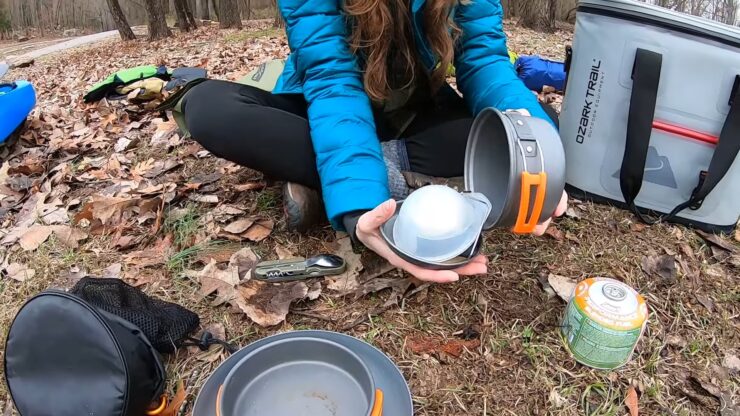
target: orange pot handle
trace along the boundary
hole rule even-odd
[[[521,198],[517,218],[512,232],[519,234],[527,234],[532,233],[537,225],[544,205],[547,183],[547,176],[545,172],[534,174],[527,172],[522,172],[521,181]],[[535,188],[534,204],[531,213],[529,213],[530,202],[532,195],[532,187]]]
[[[381,389],[376,389],[375,395],[375,399],[371,413],[371,416],[382,416],[383,411],[383,407],[384,395]]]
[[[221,416],[221,414],[220,410],[222,398],[223,390],[223,384],[219,386],[219,388],[217,394],[216,406],[215,413],[216,416]]]
[[[167,405],[167,396],[162,394],[160,403],[158,407],[154,409],[148,410],[146,413],[147,416],[156,416],[160,414],[166,409]]]

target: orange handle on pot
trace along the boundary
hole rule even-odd
[[[162,394],[160,403],[158,407],[154,409],[148,410],[146,413],[147,416],[156,416],[160,414],[166,409],[167,405],[167,396]]]
[[[382,416],[383,411],[383,407],[384,395],[381,389],[376,389],[375,394],[375,399],[371,413],[371,416]]]
[[[547,183],[547,176],[545,172],[534,174],[527,172],[522,172],[521,181],[521,197],[519,209],[516,221],[512,231],[519,234],[527,234],[532,233],[537,225],[544,205]],[[535,189],[534,203],[531,214],[529,211],[532,188],[533,186]]]

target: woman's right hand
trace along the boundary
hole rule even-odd
[[[396,210],[396,202],[390,199],[372,210],[362,215],[358,220],[355,233],[358,239],[368,248],[387,260],[391,265],[404,270],[420,280],[439,283],[446,283],[458,281],[461,275],[478,275],[487,273],[487,260],[485,256],[481,255],[475,257],[472,262],[458,269],[452,270],[431,270],[420,267],[406,261],[394,253],[380,234],[380,227],[392,217]]]

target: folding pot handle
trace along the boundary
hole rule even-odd
[[[381,389],[376,389],[375,394],[375,398],[372,410],[371,412],[371,416],[382,416],[383,411],[383,407],[384,395]]]
[[[153,409],[147,410],[146,415],[149,416],[155,416],[159,415],[166,409],[167,405],[167,397],[166,395],[162,395],[158,407]]]
[[[222,383],[219,387],[217,394],[216,404],[215,415],[217,416],[221,416],[221,404],[223,392],[223,385]]]
[[[545,172],[541,172],[534,174],[527,172],[522,172],[521,179],[521,198],[516,222],[513,228],[513,232],[520,234],[528,234],[534,231],[538,223],[544,205],[547,185],[547,176]],[[535,187],[534,203],[530,214],[530,201],[532,197],[532,187]]]

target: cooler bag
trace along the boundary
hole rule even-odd
[[[727,232],[733,229],[740,215],[740,163],[737,156],[740,144],[740,29],[646,4],[625,0],[581,0],[578,6],[575,32],[560,123],[561,135],[566,153],[568,190],[577,197],[612,203],[628,208],[646,222],[650,222],[645,214],[653,214],[664,220],[676,221],[709,231]]]

